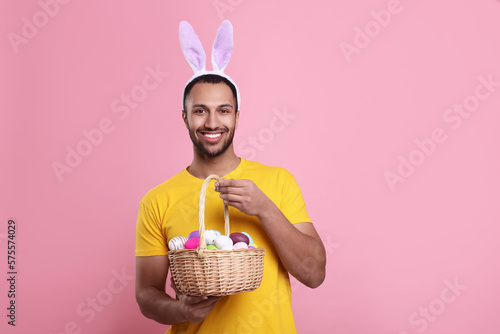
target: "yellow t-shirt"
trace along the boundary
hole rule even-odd
[[[266,233],[256,216],[249,216],[234,208],[229,206],[230,232],[247,232],[258,246],[265,248],[263,280],[259,288],[251,292],[246,292],[221,298],[207,318],[200,323],[183,323],[172,326],[167,333],[215,333],[219,334],[232,333],[264,333],[268,334],[297,333],[291,308],[291,291],[288,273],[281,262],[271,240]],[[170,179],[151,190],[141,200],[137,223],[136,256],[145,256],[166,255],[168,251],[168,241],[175,236],[187,236],[191,232],[198,229],[198,216],[199,196],[203,180],[193,176],[185,169]],[[250,179],[274,202],[292,224],[311,221],[307,213],[301,192],[292,174],[282,168],[266,166],[249,160],[242,159],[236,169],[222,177],[228,179]],[[211,182],[207,190],[205,220],[205,228],[218,230],[224,234],[223,203]]]

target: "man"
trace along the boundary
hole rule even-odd
[[[238,157],[233,149],[233,138],[239,117],[238,88],[224,75],[210,73],[197,76],[185,86],[182,117],[193,143],[193,161],[187,168],[149,192],[142,198],[137,225],[137,241],[136,298],[143,315],[160,323],[172,325],[170,333],[296,333],[291,307],[291,292],[288,274],[292,275],[308,287],[314,288],[320,285],[325,277],[326,256],[323,244],[306,212],[302,195],[292,175],[282,168],[270,167]],[[258,246],[265,248],[264,267],[264,276],[260,287],[253,291],[223,297],[205,296],[197,297],[181,295],[173,285],[177,298],[173,298],[164,292],[169,265],[167,243],[172,237],[186,235],[198,228],[198,196],[204,179],[212,174],[220,175],[223,179],[207,190],[205,224],[208,229],[222,229],[222,201],[229,205],[231,232],[248,232]]]

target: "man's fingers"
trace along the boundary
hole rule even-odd
[[[226,197],[230,195],[225,195],[220,197],[223,199],[224,204],[237,208],[239,210],[241,210],[242,204],[241,197],[235,198],[232,199],[234,200],[228,200]]]
[[[243,212],[243,209],[240,202],[230,202],[224,201],[224,204],[229,205],[227,206],[233,207],[237,209],[242,212]]]
[[[216,297],[212,296],[205,300],[206,301],[201,302],[197,305],[198,307],[199,305],[200,309],[207,309],[211,310],[213,308],[213,304],[214,306],[220,298],[221,297]]]
[[[196,305],[197,308],[202,308],[206,306],[209,306],[216,303],[221,297],[217,296],[192,296],[182,295],[183,301],[187,304]]]
[[[196,306],[201,309],[207,308],[211,308],[213,304],[215,304],[218,300],[217,298],[209,297],[205,297],[208,298],[203,300],[199,302],[198,302]]]
[[[240,202],[243,200],[243,196],[236,194],[221,193],[220,197],[224,200],[230,202]]]
[[[222,297],[212,296],[203,296],[199,297],[189,296],[182,295],[180,299],[187,309],[190,316],[189,321],[194,322],[199,322],[206,318],[215,306],[216,302]]]
[[[231,186],[235,186],[236,184],[236,180],[234,179],[223,179],[225,178],[221,179],[215,183],[215,186],[219,186],[219,187],[223,186],[224,187]]]
[[[192,310],[197,310],[201,312],[208,311],[210,311],[218,301],[219,297],[211,297],[203,296],[197,297],[189,296],[185,296],[184,303],[189,306]]]
[[[221,180],[215,183],[215,187],[244,187],[246,184],[246,180],[238,179],[221,179]]]
[[[187,304],[201,304],[198,306],[202,306],[202,303],[206,302],[208,299],[208,297],[206,296],[184,296],[184,302]]]

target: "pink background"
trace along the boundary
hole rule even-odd
[[[293,308],[299,333],[385,334],[444,333],[499,333],[500,273],[499,213],[500,181],[500,87],[481,84],[480,78],[500,83],[499,0],[428,1],[390,0],[341,2],[323,1],[263,1],[235,0],[199,1],[73,1],[55,6],[53,0],[3,1],[0,10],[2,58],[0,139],[2,162],[0,249],[6,254],[7,219],[14,218],[17,223],[18,302],[17,327],[6,326],[7,281],[1,278],[1,331],[11,333],[164,333],[166,328],[142,316],[135,302],[133,276],[135,272],[135,222],[141,196],[191,163],[192,147],[181,119],[181,91],[192,73],[179,48],[177,30],[180,19],[191,21],[207,51],[223,18],[231,20],[235,30],[235,52],[226,72],[238,83],[242,96],[241,122],[234,140],[238,155],[289,169],[296,177],[305,197],[309,213],[325,244],[328,256],[327,279],[316,291],[294,282]],[[67,147],[89,153],[58,179],[52,163],[66,164]],[[166,73],[151,92],[141,87],[150,67]],[[8,36],[23,36],[24,18],[41,26],[20,44],[13,46]],[[82,131],[97,129],[103,121],[110,130],[89,147]],[[133,92],[139,101],[127,115],[120,97]],[[472,111],[465,117],[447,110],[464,102]],[[404,173],[391,185],[386,179],[387,173],[400,173]],[[2,277],[6,276],[6,255],[2,255]],[[51,16],[42,13],[42,4],[48,3]],[[440,134],[430,142],[434,129]]]

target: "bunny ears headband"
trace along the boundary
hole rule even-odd
[[[231,58],[233,47],[233,27],[229,21],[225,19],[219,28],[212,48],[212,71],[206,70],[206,55],[201,43],[192,26],[187,21],[181,21],[179,27],[179,37],[181,48],[186,59],[194,71],[194,75],[189,80],[186,84],[186,86],[197,77],[208,74],[214,74],[225,78],[233,84],[236,90],[237,105],[240,106],[240,97],[238,88],[232,79],[223,72]]]

